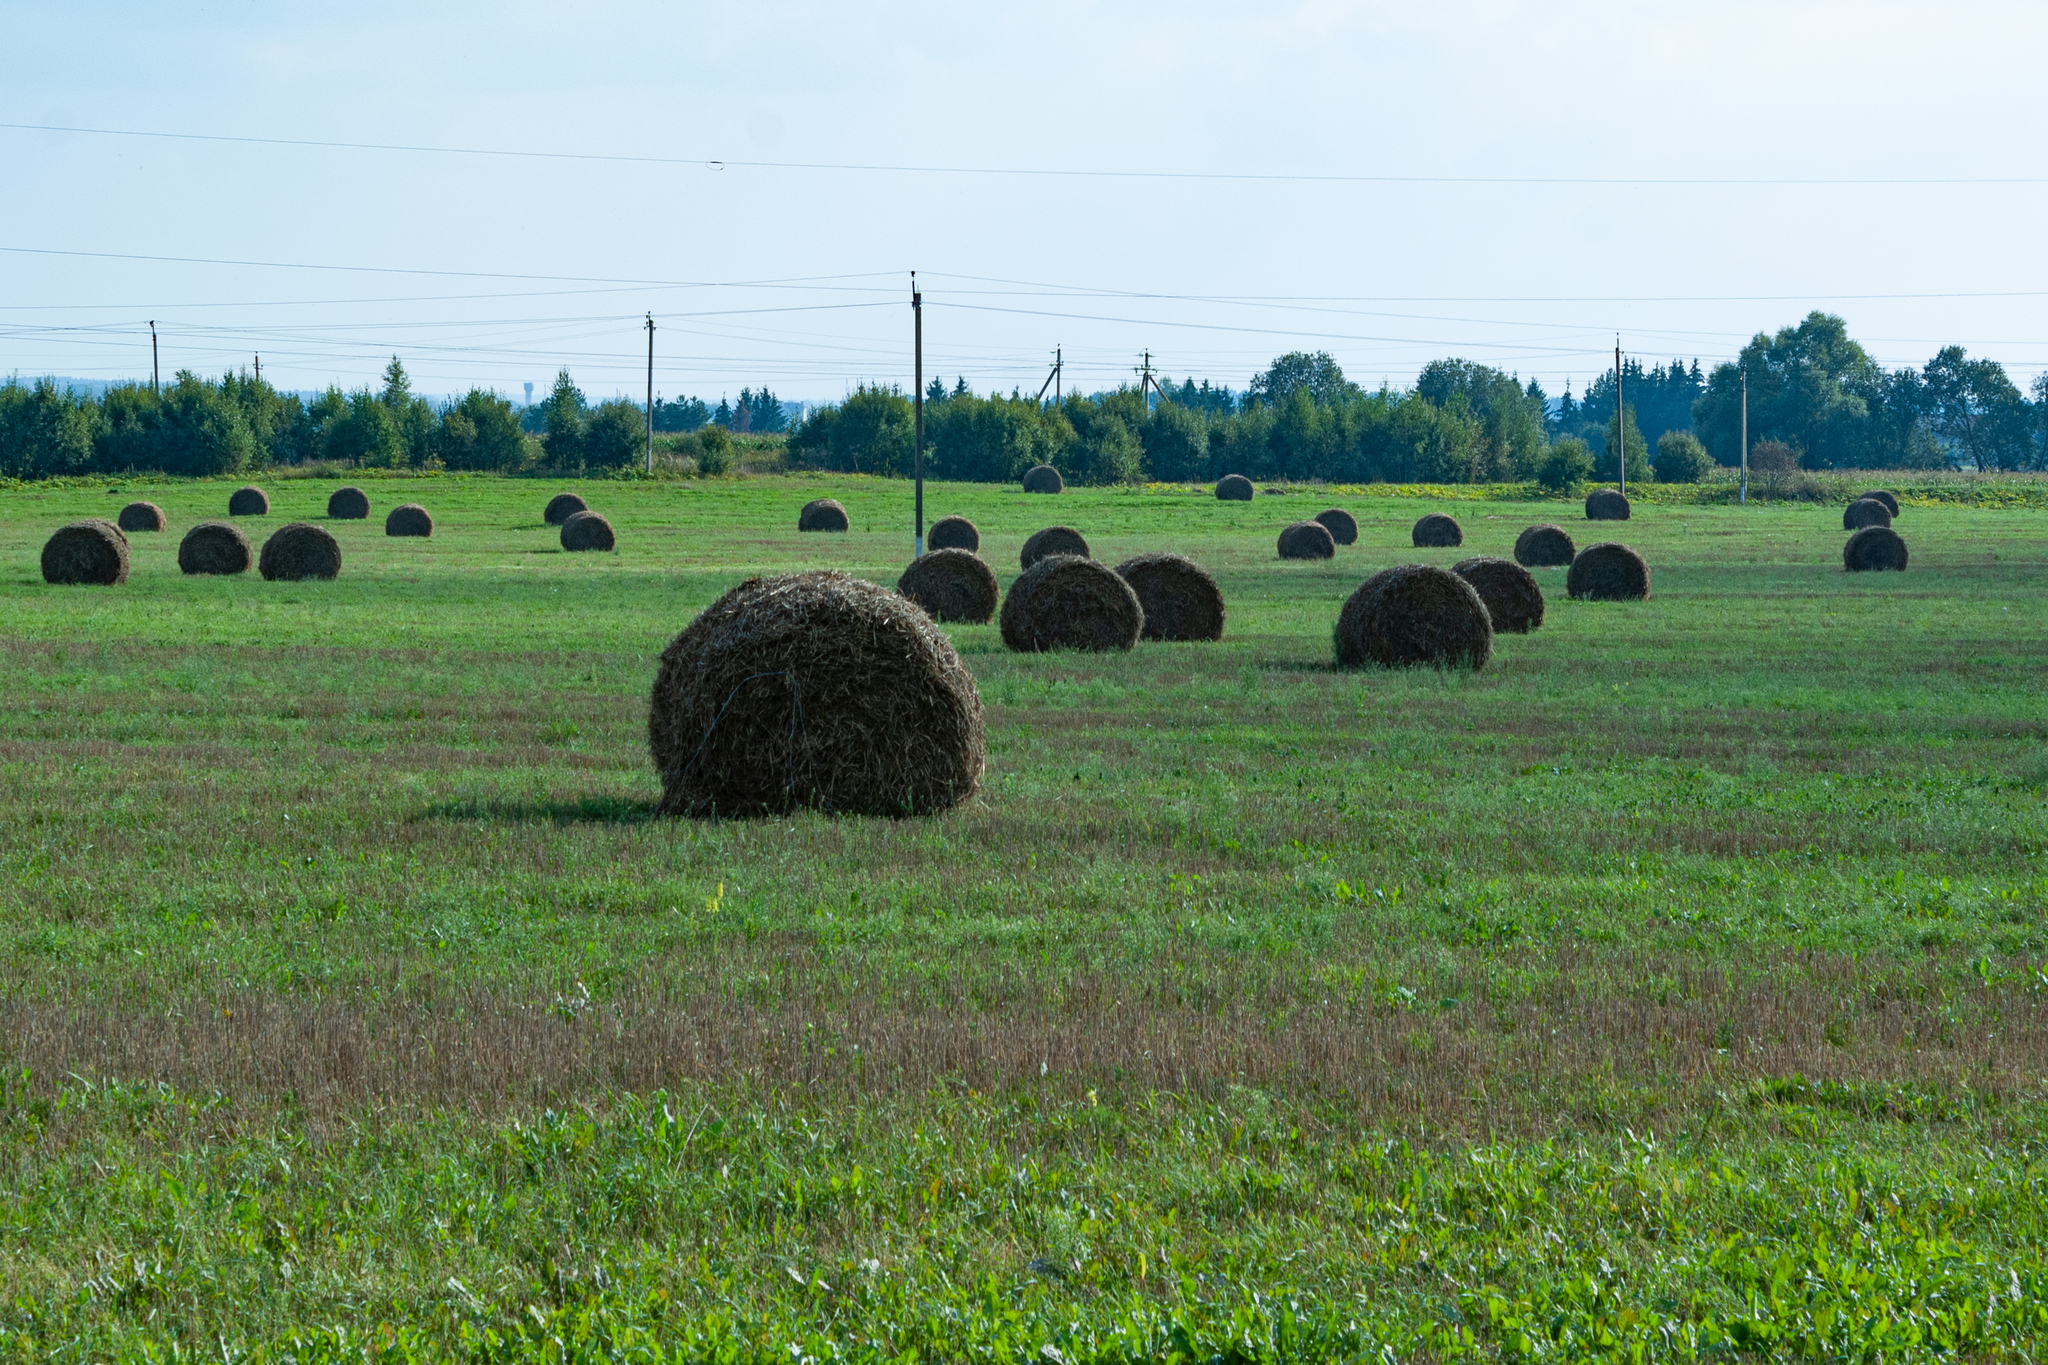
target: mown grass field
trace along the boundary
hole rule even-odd
[[[656,653],[699,609],[747,574],[832,565],[892,582],[908,558],[908,486],[839,476],[581,485],[620,531],[617,555],[564,555],[538,513],[554,484],[456,476],[372,484],[373,519],[337,525],[345,571],[329,585],[183,579],[177,535],[224,510],[229,483],[0,492],[0,1359],[1693,1359],[2038,1359],[2048,1352],[2048,686],[2048,511],[1909,505],[1906,575],[1843,575],[1839,506],[1642,505],[1626,527],[1589,527],[1566,503],[1459,503],[1463,550],[1410,549],[1423,499],[1349,498],[1363,535],[1329,565],[1278,562],[1275,533],[1333,500],[1306,490],[1241,505],[1180,492],[928,488],[927,515],[969,514],[1006,585],[1025,534],[1055,520],[1080,527],[1101,559],[1172,548],[1212,568],[1230,603],[1227,641],[1106,657],[1007,655],[993,627],[951,628],[988,706],[990,766],[983,796],[941,819],[659,821],[643,726]],[[1546,520],[1635,544],[1655,567],[1649,603],[1573,604],[1548,569],[1549,620],[1475,676],[1332,672],[1328,631],[1345,596],[1377,567],[1507,551],[1523,525]],[[110,590],[45,587],[35,557],[50,529],[138,495],[165,506],[172,533],[136,537],[131,581]],[[332,483],[273,479],[270,525],[319,516]],[[796,508],[826,494],[849,506],[853,535],[797,536]],[[387,540],[382,512],[409,499],[433,509],[432,541]]]

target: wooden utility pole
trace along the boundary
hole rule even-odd
[[[1623,402],[1621,353],[1617,337],[1615,352],[1616,394],[1616,439],[1618,479],[1618,489],[1625,497],[1625,462],[1626,458],[1625,421]]]
[[[152,393],[154,397],[160,390],[160,370],[158,356],[158,345],[155,320],[150,320],[149,324],[152,338]]]
[[[260,353],[257,353],[254,358],[255,372],[255,379],[260,382],[261,378],[261,370]]]
[[[646,471],[651,476],[653,464],[653,436],[654,428],[653,405],[653,351],[655,326],[652,322],[651,311],[647,315],[645,326],[647,333],[647,428]]]
[[[1056,347],[1055,360],[1047,379],[1041,386],[1037,399],[1041,404],[1047,388],[1051,388],[1055,394],[1055,405],[1058,406],[1060,401],[1060,382],[1063,365],[1060,348]]]
[[[1739,502],[1746,505],[1746,499],[1749,463],[1749,444],[1747,438],[1747,399],[1746,364],[1740,368],[1741,396],[1740,441],[1741,445]]]
[[[923,470],[924,390],[922,376],[921,294],[916,287],[914,270],[911,274],[914,327],[914,364],[915,386],[914,415],[914,473],[915,479],[914,558],[921,558],[924,552],[923,493]]]

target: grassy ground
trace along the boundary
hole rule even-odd
[[[619,554],[565,556],[538,515],[552,484],[452,476],[373,487],[374,519],[337,525],[345,571],[335,584],[186,580],[174,568],[177,534],[224,509],[229,484],[155,485],[173,532],[135,538],[135,573],[117,590],[46,588],[34,557],[56,524],[118,508],[125,495],[84,487],[0,493],[0,1191],[0,1358],[1033,1358],[1576,1358],[2036,1356],[2047,1333],[2048,749],[2043,749],[2048,523],[2038,509],[1909,506],[1907,575],[1843,575],[1838,507],[1648,505],[1626,527],[1590,527],[1566,504],[1464,503],[1462,551],[1408,548],[1424,499],[1356,498],[1362,539],[1329,565],[1279,563],[1273,536],[1330,500],[1307,489],[1240,505],[1183,493],[930,487],[926,514],[969,514],[1006,584],[1024,535],[1055,519],[1082,528],[1100,559],[1173,548],[1215,570],[1231,606],[1227,641],[1101,657],[1007,655],[991,626],[952,629],[989,706],[989,782],[976,803],[929,822],[796,819],[704,826],[657,820],[643,724],[655,653],[701,607],[746,574],[832,564],[892,582],[907,558],[908,487],[852,477],[584,485],[620,532]],[[1539,519],[1632,542],[1656,569],[1649,603],[1574,604],[1548,569],[1549,620],[1475,676],[1333,673],[1328,634],[1343,598],[1376,567],[1499,552]],[[269,525],[320,514],[330,484],[276,480]],[[796,536],[796,508],[828,493],[849,506],[853,535]],[[400,499],[434,510],[432,541],[387,540],[376,517]]]

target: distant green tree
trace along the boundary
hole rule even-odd
[[[1593,476],[1594,460],[1584,441],[1576,437],[1560,437],[1537,463],[1536,479],[1545,490],[1554,494],[1568,494]]]
[[[912,458],[913,420],[910,401],[898,388],[864,384],[839,404],[817,409],[790,437],[787,448],[790,460],[799,466],[854,472],[908,474]]]
[[[1633,408],[1624,408],[1624,434],[1619,440],[1625,450],[1627,479],[1631,482],[1650,482],[1655,477],[1647,446],[1636,424]],[[1618,444],[1614,418],[1610,418],[1602,437],[1602,445],[1595,453],[1595,477],[1603,481],[1612,481],[1618,476],[1614,453]]]
[[[44,377],[27,388],[12,380],[0,389],[0,475],[18,478],[37,478],[86,472],[93,466],[99,414],[95,406],[73,391],[57,389],[53,381]]]
[[[1751,441],[1778,439],[1802,451],[1809,467],[1869,467],[1882,420],[1873,427],[1871,400],[1883,372],[1849,335],[1841,317],[1816,311],[1799,323],[1771,335],[1759,334],[1743,349],[1738,362],[1717,365],[1693,407],[1692,428],[1719,463],[1730,465],[1740,463],[1741,377],[1745,368],[1748,376],[1748,430]]]
[[[1653,462],[1656,477],[1659,481],[1674,483],[1695,483],[1704,479],[1713,468],[1714,463],[1701,442],[1689,432],[1666,431],[1658,438],[1655,458]]]
[[[1208,424],[1201,411],[1174,402],[1161,402],[1144,421],[1137,431],[1150,477],[1168,482],[1207,481],[1209,453]]]
[[[701,427],[695,435],[697,472],[702,476],[717,476],[729,473],[732,466],[732,441],[726,429],[713,423]]]
[[[1122,417],[1112,413],[1103,413],[1093,422],[1083,441],[1080,461],[1074,471],[1078,481],[1085,484],[1106,485],[1137,483],[1144,480],[1144,450],[1136,435]]]
[[[382,395],[365,389],[349,396],[346,414],[329,426],[324,443],[324,455],[330,459],[348,461],[365,468],[395,468],[407,464],[407,454],[400,429]]]
[[[157,468],[153,444],[162,416],[162,400],[145,384],[124,384],[110,387],[101,396],[95,442],[95,466],[101,470],[112,473]]]
[[[745,430],[765,434],[782,432],[787,424],[781,402],[766,386],[757,391],[742,389],[739,407],[746,411],[748,419]]]
[[[256,454],[256,442],[243,415],[219,386],[202,380],[190,371],[179,371],[173,384],[163,392],[160,414],[153,433],[151,466],[171,475],[206,476],[238,472],[251,466]]]
[[[600,404],[593,410],[585,427],[583,438],[583,459],[589,467],[614,469],[627,467],[644,457],[647,431],[642,410],[637,404],[625,399],[612,399]]]
[[[495,393],[473,388],[459,401],[442,412],[434,451],[444,467],[456,470],[512,470],[523,464],[526,457],[525,435],[510,402]]]
[[[559,371],[548,397],[543,401],[544,421],[543,449],[550,464],[561,469],[579,468],[584,463],[583,440],[586,403],[584,394],[573,382],[567,368]]]
[[[1334,359],[1326,352],[1309,353],[1295,352],[1276,358],[1269,369],[1253,376],[1247,399],[1278,407],[1297,390],[1305,390],[1315,404],[1324,405],[1340,403],[1362,396],[1362,391],[1347,379]]]
[[[1944,347],[1923,369],[1923,381],[1933,433],[1948,447],[1952,464],[1984,471],[2023,469],[2037,464],[2034,454],[2034,419],[2025,399],[1998,362],[1988,359],[1970,360],[1961,346]]]
[[[1476,453],[1472,477],[1476,480],[1509,480],[1528,476],[1547,449],[1546,412],[1540,388],[1525,390],[1517,379],[1497,369],[1461,359],[1431,361],[1419,374],[1413,394],[1447,411],[1460,403],[1480,424],[1482,445]]]

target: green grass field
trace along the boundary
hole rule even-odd
[[[1411,550],[1407,528],[1436,502],[1298,491],[1236,505],[1191,492],[928,487],[927,515],[971,515],[1005,586],[1026,533],[1057,520],[1082,529],[1100,560],[1171,548],[1213,569],[1230,603],[1227,640],[1103,656],[1006,654],[993,627],[950,628],[988,707],[990,771],[978,799],[935,820],[661,821],[645,741],[646,696],[660,647],[717,595],[749,574],[836,565],[892,584],[909,557],[909,486],[841,476],[579,485],[620,532],[616,555],[565,555],[539,513],[556,484],[455,476],[371,484],[373,519],[337,525],[345,569],[333,584],[182,578],[177,536],[224,509],[230,483],[0,491],[0,1360],[589,1360],[2040,1359],[2048,1354],[2048,511],[1909,505],[1906,575],[1844,575],[1839,506],[1643,505],[1625,527],[1586,524],[1567,503],[1462,502],[1463,550]],[[1531,521],[1636,545],[1656,573],[1648,603],[1575,604],[1547,569],[1548,621],[1473,676],[1333,672],[1329,632],[1345,596],[1384,565],[1505,552]],[[51,529],[138,495],[165,506],[172,532],[134,537],[134,574],[119,589],[48,588],[35,558]],[[1362,539],[1326,565],[1279,562],[1274,535],[1335,500],[1360,516]],[[273,478],[271,526],[322,512],[331,482]],[[797,536],[797,507],[827,494],[848,505],[854,534]],[[432,541],[386,539],[383,510],[415,499],[437,517]]]

